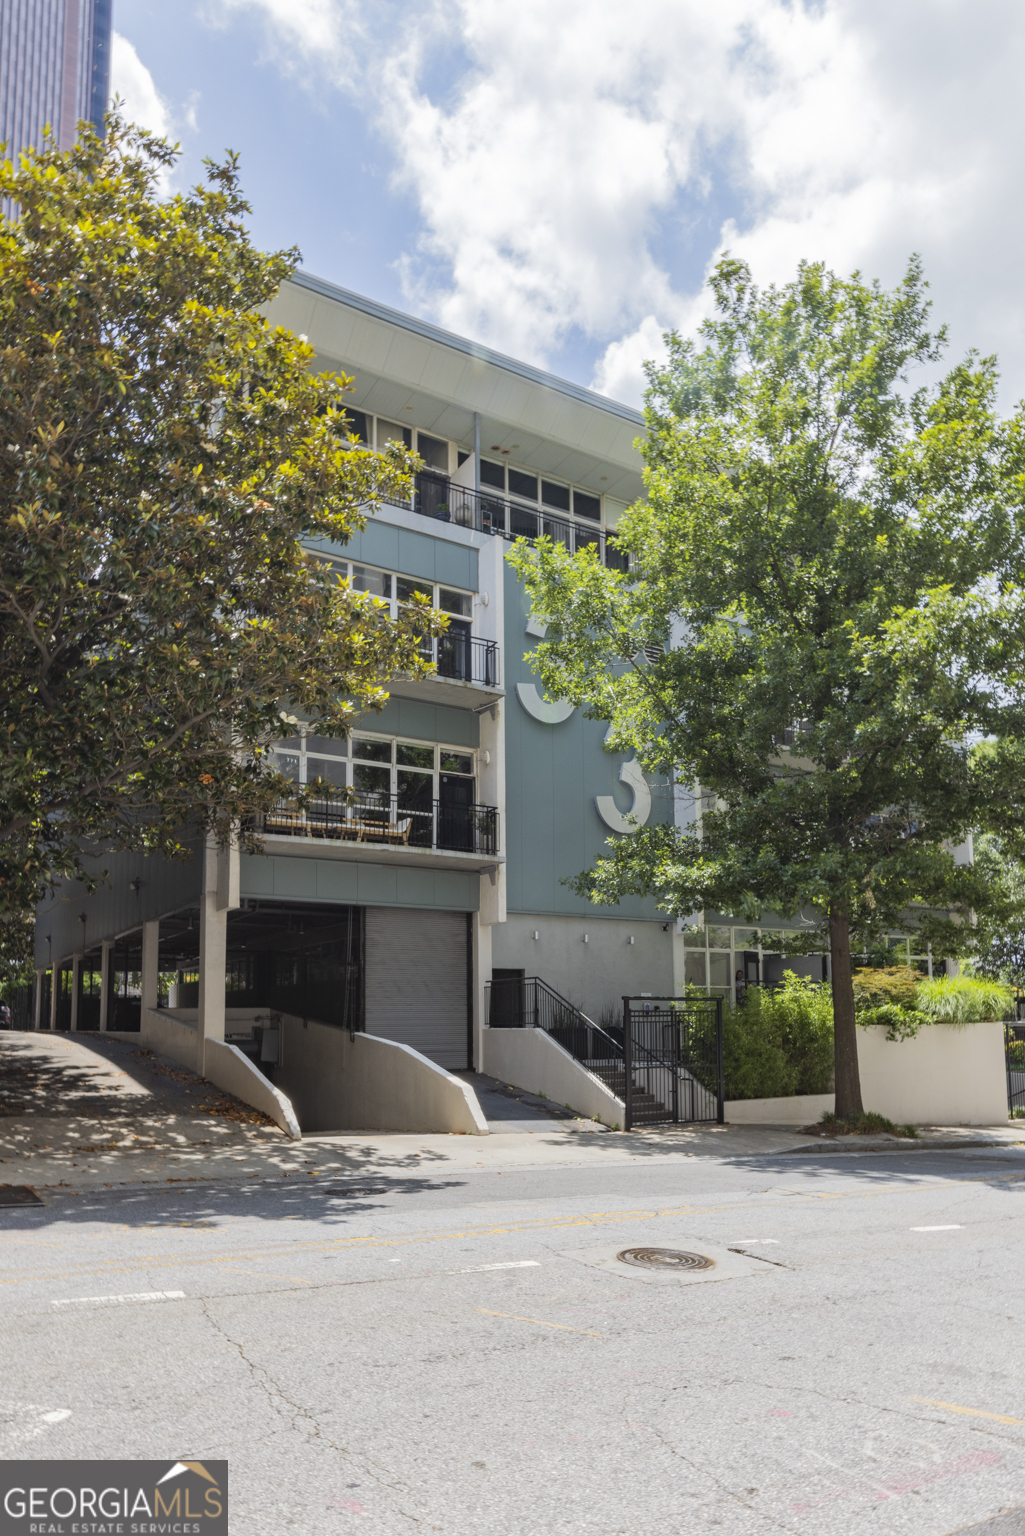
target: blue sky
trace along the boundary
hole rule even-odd
[[[971,345],[1001,354],[1007,401],[1025,393],[1025,303],[1020,276],[1025,217],[1020,160],[1025,9],[1013,0],[725,0],[637,0],[628,8],[594,0],[373,0],[114,0],[114,81],[132,115],[182,142],[181,182],[198,177],[204,156],[239,150],[256,239],[267,246],[298,245],[309,270],[636,404],[643,385],[642,361],[659,353],[664,328],[693,329],[705,311],[704,276],[726,247],[748,258],[759,282],[787,280],[801,256],[896,282],[911,250],[923,252],[939,317],[950,321],[954,354]]]

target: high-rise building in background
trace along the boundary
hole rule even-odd
[[[64,150],[74,143],[78,121],[85,118],[101,129],[108,101],[113,0],[0,0],[0,140],[6,143],[6,156],[13,159],[24,148],[41,145],[45,126],[49,125]]]

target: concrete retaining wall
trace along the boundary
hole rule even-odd
[[[961,1027],[946,1025],[925,1025],[913,1039],[900,1042],[887,1041],[885,1027],[877,1026],[857,1030],[859,1068],[864,1108],[902,1124],[995,1126],[1008,1120],[1007,1092],[1002,1023],[985,1022]],[[834,1107],[834,1094],[802,1097],[729,1101],[724,1108],[726,1121],[736,1124],[812,1124]]]
[[[304,1132],[359,1131],[456,1132],[479,1135],[489,1134],[487,1123],[471,1087],[407,1045],[359,1032],[351,1039],[349,1031],[284,1014],[281,1018],[281,1036],[275,1080],[289,1096]]]
[[[265,1114],[293,1139],[300,1139],[301,1131],[292,1106],[286,1096],[236,1047],[221,1041],[207,1041],[205,1071],[201,1072],[198,1063],[198,1032],[195,1024],[177,1017],[169,1010],[143,1010],[139,1035],[131,1036],[147,1048],[177,1061],[243,1102]]]
[[[792,1125],[803,1126],[817,1122],[825,1112],[834,1110],[834,1094],[816,1095],[730,1101],[725,1102],[725,1119],[727,1123],[734,1124]]]
[[[924,1026],[914,1039],[901,1042],[887,1041],[884,1027],[858,1028],[858,1050],[864,1108],[901,1123],[936,1125],[996,1125],[1007,1121],[1008,1116],[1003,1024],[985,1021],[960,1028],[944,1024]]]
[[[553,1040],[544,1030],[535,1028],[491,1029],[482,1030],[482,1071],[511,1085],[568,1106],[579,1114],[607,1125],[623,1127],[626,1107],[601,1081]]]

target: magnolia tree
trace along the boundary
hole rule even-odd
[[[945,334],[931,331],[919,265],[892,292],[806,264],[787,286],[758,291],[743,263],[726,258],[711,277],[715,308],[696,344],[670,333],[666,364],[648,368],[645,498],[619,524],[616,538],[632,557],[629,575],[605,570],[590,549],[571,557],[558,544],[518,545],[509,555],[549,629],[533,657],[547,689],[612,722],[609,742],[680,785],[676,824],[649,827],[611,842],[608,853],[571,883],[592,901],[606,905],[627,894],[653,894],[664,910],[685,916],[709,908],[756,924],[767,910],[799,923],[791,951],[829,951],[834,1009],[836,1109],[842,1119],[861,1114],[851,957],[914,922],[938,958],[984,943],[1009,904],[1003,884],[957,852],[971,830],[996,823],[1020,830],[1025,646],[1022,577],[1023,418],[997,419],[995,362],[971,356],[929,387],[910,389],[909,372],[940,359]]]
[[[208,167],[207,183],[182,194],[158,196],[158,179],[177,151],[112,116],[102,141],[86,128],[69,153],[51,145],[0,166],[0,205],[15,212],[0,225],[0,914],[26,909],[59,876],[84,873],[83,857],[101,845],[180,855],[186,825],[229,837],[281,793],[284,781],[266,769],[265,747],[299,714],[325,734],[343,735],[362,711],[382,705],[389,675],[426,669],[418,641],[440,623],[421,602],[393,623],[385,606],[352,592],[308,547],[321,540],[343,543],[364,524],[369,503],[408,491],[411,456],[365,452],[348,435],[343,409],[349,379],[311,370],[314,352],[302,339],[270,326],[260,311],[294,267],[297,252],[261,253],[248,240],[234,157]]]

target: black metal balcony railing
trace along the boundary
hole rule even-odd
[[[508,539],[548,537],[574,553],[585,547],[596,547],[604,564],[613,569],[628,570],[628,558],[617,549],[615,537],[600,527],[574,522],[552,515],[546,510],[516,500],[498,492],[480,492],[453,484],[445,476],[421,472],[416,475],[412,509],[418,514]],[[395,501],[394,505],[409,506],[409,502]]]
[[[438,676],[489,687],[497,687],[500,681],[499,648],[496,642],[474,637],[462,629],[452,629],[435,641],[434,656]]]
[[[339,800],[314,800],[305,809],[286,799],[257,819],[255,830],[269,834],[297,836],[364,844],[464,852],[494,856],[499,850],[499,818],[497,808],[478,804],[460,805],[446,804],[436,800],[408,802],[401,796],[359,792],[352,803]]]

